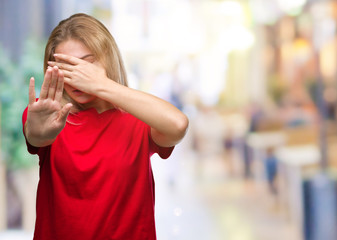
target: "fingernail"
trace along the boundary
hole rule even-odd
[[[54,56],[56,57],[60,55],[55,53]]]

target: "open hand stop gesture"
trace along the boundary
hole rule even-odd
[[[61,101],[63,92],[64,80],[64,74],[56,67],[49,67],[45,74],[44,81],[42,85],[39,99],[36,102],[35,85],[34,77],[30,79],[29,90],[29,101],[26,125],[25,126],[25,133],[28,141],[31,145],[39,147],[46,146],[52,143],[64,127],[66,122],[67,117],[73,104],[69,103],[64,106],[61,105]]]

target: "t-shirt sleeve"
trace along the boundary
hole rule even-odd
[[[174,146],[170,147],[162,147],[156,144],[153,140],[151,134],[151,128],[152,127],[148,126],[148,131],[150,144],[150,148],[151,154],[157,153],[162,159],[166,159],[170,156],[174,149]]]
[[[24,130],[24,126],[27,120],[27,114],[28,108],[27,106],[23,113],[22,118],[23,133],[25,138],[28,152],[32,154],[36,154],[38,153],[40,148],[39,147],[35,147],[30,144],[29,143],[26,138]]]

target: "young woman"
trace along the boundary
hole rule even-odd
[[[73,240],[99,239],[140,240],[151,240],[156,238],[154,215],[154,184],[150,160],[152,154],[157,153],[163,158],[168,158],[174,147],[184,136],[188,125],[188,118],[174,106],[154,96],[127,87],[127,79],[121,56],[113,38],[104,25],[94,18],[84,14],[75,14],[69,18],[61,21],[51,34],[45,50],[44,67],[45,75],[39,98],[35,99],[35,89],[34,78],[30,78],[29,93],[29,103],[23,114],[24,133],[29,152],[39,156],[40,176],[37,194],[37,215],[34,235],[34,239]]]

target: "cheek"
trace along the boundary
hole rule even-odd
[[[68,95],[74,90],[74,88],[67,84],[64,84],[64,89]]]

